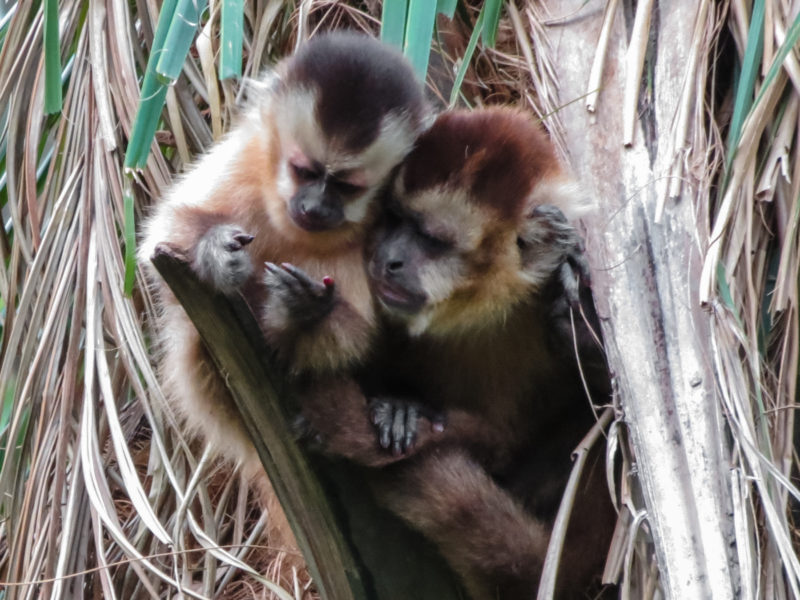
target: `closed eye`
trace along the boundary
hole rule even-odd
[[[319,178],[319,173],[312,169],[290,162],[290,167],[295,177],[300,181],[308,182],[313,181]]]
[[[436,251],[443,252],[452,248],[454,244],[451,240],[436,236],[419,228],[418,234],[427,248],[431,250]]]
[[[331,184],[335,187],[337,191],[344,195],[355,195],[360,193],[364,191],[365,187],[347,182],[339,179],[332,179]]]

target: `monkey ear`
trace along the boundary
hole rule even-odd
[[[517,245],[519,249],[521,274],[527,280],[537,284],[550,278],[560,266],[566,262],[583,263],[584,244],[580,235],[558,207],[551,205],[540,205],[533,209],[522,221],[517,231]]]
[[[594,200],[589,196],[584,188],[574,179],[563,173],[559,173],[554,176],[545,177],[535,185],[526,202],[527,206],[526,213],[531,214],[543,206],[550,205],[559,209],[567,219],[574,220],[585,216],[593,212],[597,207]]]
[[[266,69],[258,78],[250,77],[246,77],[242,79],[242,88],[241,97],[245,99],[245,105],[250,107],[257,106],[262,106],[280,90],[285,84],[279,73],[274,69]]]

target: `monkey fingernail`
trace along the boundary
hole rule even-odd
[[[382,448],[387,449],[388,449],[391,443],[391,441],[389,437],[388,432],[381,432],[379,442]]]
[[[245,246],[249,244],[253,241],[254,237],[255,236],[243,233],[240,233],[233,236],[236,241],[242,246]]]
[[[432,423],[432,428],[435,433],[443,433],[445,428],[445,427],[443,422],[436,421]]]

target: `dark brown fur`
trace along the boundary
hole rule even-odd
[[[536,123],[520,112],[516,118],[508,108],[489,108],[476,112],[455,111],[439,115],[435,127],[419,137],[414,153],[410,155],[404,166],[404,185],[407,192],[411,193],[440,186],[446,186],[470,192],[476,202],[490,206],[505,218],[516,218],[525,205],[518,200],[525,197],[542,178],[558,173],[560,168],[547,136]]]
[[[475,600],[532,598],[536,592],[552,526],[571,467],[570,454],[593,424],[593,416],[569,348],[572,343],[560,329],[564,315],[552,315],[555,305],[547,289],[558,284],[548,277],[565,258],[545,230],[532,237],[548,241],[537,246],[517,246],[521,238],[548,225],[531,218],[533,208],[543,200],[539,189],[563,178],[546,139],[531,120],[516,111],[498,110],[441,116],[406,161],[401,175],[404,183],[394,219],[412,218],[405,255],[385,248],[403,237],[398,223],[380,229],[369,267],[378,298],[384,283],[420,294],[430,292],[423,276],[410,274],[403,280],[396,265],[428,274],[439,267],[442,280],[459,273],[446,298],[425,305],[427,321],[417,312],[392,309],[383,334],[383,350],[356,382],[316,382],[306,396],[305,414],[326,445],[326,450],[381,469],[375,472],[374,487],[384,503],[435,542],[456,571]],[[579,598],[597,586],[615,521],[601,463],[593,456],[583,482],[568,535],[556,597]],[[401,458],[377,447],[376,434],[367,416],[368,397],[410,398],[445,416],[445,430],[439,434],[423,419],[414,449]],[[455,234],[474,241],[456,240],[450,249],[421,250],[427,223],[448,219],[467,228]],[[608,380],[604,367],[594,370],[590,384],[596,402],[607,402]],[[581,349],[596,364],[604,365],[599,348],[585,344]],[[567,210],[579,198],[545,198]]]

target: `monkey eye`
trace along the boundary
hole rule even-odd
[[[453,244],[450,240],[439,237],[421,229],[418,230],[418,234],[422,240],[424,245],[430,250],[436,252],[443,252],[452,248]]]
[[[358,185],[339,179],[332,179],[331,182],[332,184],[341,194],[350,196],[351,195],[355,195],[361,193],[365,188],[365,186]]]
[[[318,179],[319,175],[316,171],[307,167],[297,164],[293,162],[290,162],[290,167],[295,177],[300,181],[308,182]]]

